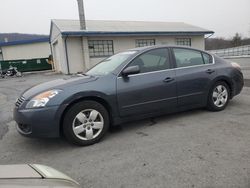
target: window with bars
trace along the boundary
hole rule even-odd
[[[136,47],[140,47],[149,46],[155,45],[155,39],[136,39],[135,43],[136,41]]]
[[[113,43],[113,41],[111,40],[89,40],[88,43],[90,57],[106,57],[110,56],[114,54]]]
[[[176,38],[176,45],[189,46],[191,46],[191,38]]]

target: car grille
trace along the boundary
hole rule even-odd
[[[19,98],[18,98],[15,104],[15,105],[17,108],[20,107],[25,100],[26,99],[22,96]]]

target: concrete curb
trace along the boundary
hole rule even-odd
[[[39,71],[25,72],[21,73],[24,75],[41,74],[50,75],[59,74],[61,73],[56,72],[53,70],[45,70],[43,71]]]

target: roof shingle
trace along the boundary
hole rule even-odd
[[[115,21],[93,20],[87,20],[86,23],[87,29],[85,30],[80,30],[80,24],[79,20],[52,20],[52,24],[53,23],[58,27],[61,32],[197,32],[207,34],[212,33],[214,32],[206,29],[191,25],[181,22],[156,22],[134,21]]]

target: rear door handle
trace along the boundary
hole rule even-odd
[[[174,81],[174,78],[168,77],[163,80],[163,81],[168,83],[169,82]]]
[[[210,69],[209,69],[205,71],[207,72],[205,73],[211,74],[215,72],[214,70]]]

